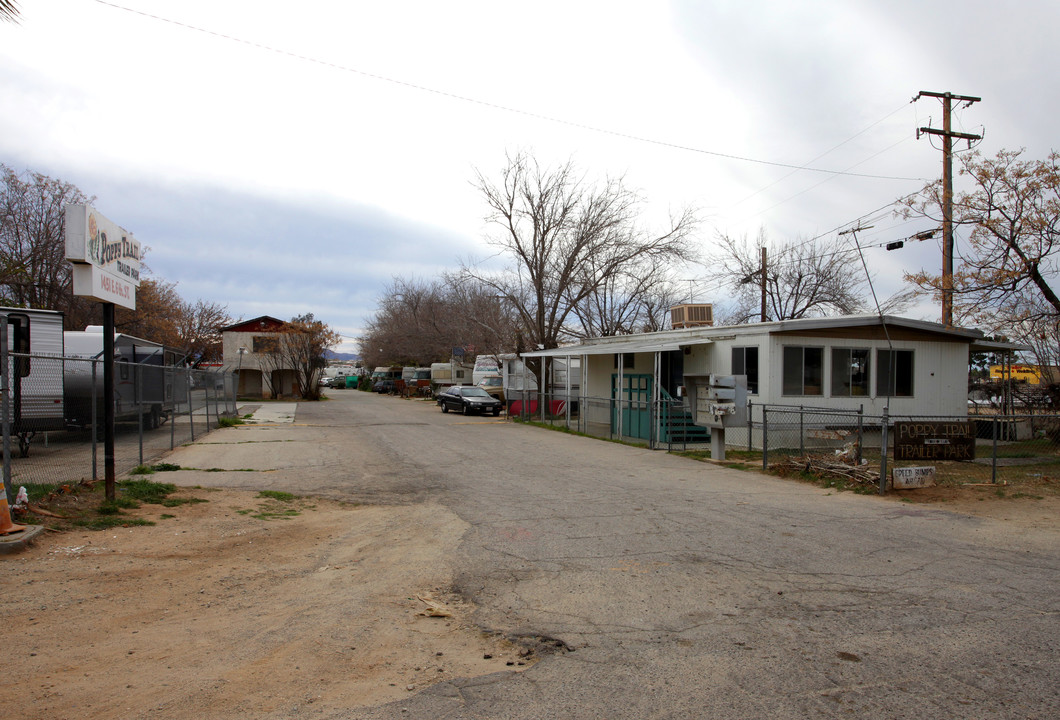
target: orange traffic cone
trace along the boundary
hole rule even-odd
[[[10,511],[6,493],[6,489],[3,482],[0,482],[0,536],[20,532],[25,530],[26,526],[14,524],[11,519]]]

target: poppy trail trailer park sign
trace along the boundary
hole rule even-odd
[[[974,421],[923,421],[895,422],[895,461],[969,461],[975,458],[975,432]]]
[[[103,216],[91,206],[70,204],[65,207],[66,241],[66,257],[73,265],[73,291],[75,295],[87,297],[105,303],[110,303],[134,310],[136,289],[139,285],[141,244],[128,232]]]
[[[938,462],[943,461],[969,461],[975,458],[975,427],[973,421],[928,421],[894,422],[895,434],[894,456],[896,461]],[[895,467],[892,471],[893,486],[897,489],[905,489],[927,487],[935,484],[936,469],[933,465],[912,467]]]

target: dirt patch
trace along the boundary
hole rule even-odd
[[[1060,516],[1060,498],[1053,488],[1043,488],[1024,485],[976,484],[974,485],[939,486],[910,490],[900,490],[889,493],[886,497],[903,502],[931,504],[955,512],[1006,521],[1018,527],[1051,530],[1057,530],[1057,521]]]
[[[472,607],[447,591],[452,578],[448,558],[465,530],[465,524],[445,509],[431,504],[398,507],[358,506],[313,499],[295,499],[280,513],[275,500],[244,491],[183,489],[174,496],[208,501],[174,508],[146,505],[127,514],[153,520],[157,525],[90,531],[49,532],[29,550],[0,558],[5,582],[0,622],[5,629],[5,678],[0,687],[0,703],[16,718],[192,717],[229,718],[284,716],[308,705],[325,712],[393,700],[447,679],[523,669],[535,658],[531,651],[472,625]]]

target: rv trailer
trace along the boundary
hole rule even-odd
[[[145,429],[154,429],[171,417],[175,409],[175,385],[184,380],[183,370],[175,366],[182,358],[178,352],[155,342],[117,333],[114,337],[114,416],[116,421],[133,421],[142,417]],[[103,360],[103,327],[90,325],[85,331],[68,331],[64,333],[66,356],[71,359],[66,363],[65,401],[68,424],[77,427],[88,427],[93,423],[92,408],[95,397],[96,421],[101,423],[104,415],[102,366],[88,360]],[[81,358],[86,362],[75,362],[73,358]]]
[[[64,408],[63,313],[56,311],[15,308],[0,308],[0,313],[8,324],[8,342],[9,360],[8,364],[10,389],[5,400],[10,403],[11,433],[18,437],[20,456],[27,457],[30,442],[35,433],[61,430],[65,428]]]

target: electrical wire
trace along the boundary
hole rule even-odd
[[[475,98],[365,71],[259,43],[117,4],[103,0],[93,0],[98,4],[228,41],[244,45],[268,52],[397,85],[406,88],[432,94],[450,99],[592,132],[672,149],[742,162],[838,176],[901,181],[917,181],[921,178],[854,173],[778,162],[714,151],[580,123]]]
[[[803,164],[807,166],[825,157],[844,145],[850,142],[874,127],[906,108],[908,104],[904,104],[850,137]],[[779,178],[770,184],[756,190],[742,199],[731,205],[730,208],[734,208],[797,173],[799,170],[794,170]],[[875,154],[866,160],[876,156]],[[915,102],[910,101],[909,105]]]
[[[763,215],[768,212],[834,179],[837,176],[833,176],[824,179],[762,210],[755,213],[755,217]],[[907,136],[898,141],[857,163],[849,167],[851,168],[856,167],[901,144],[909,140]],[[922,177],[919,181],[926,182]],[[745,221],[750,218],[744,218]]]

